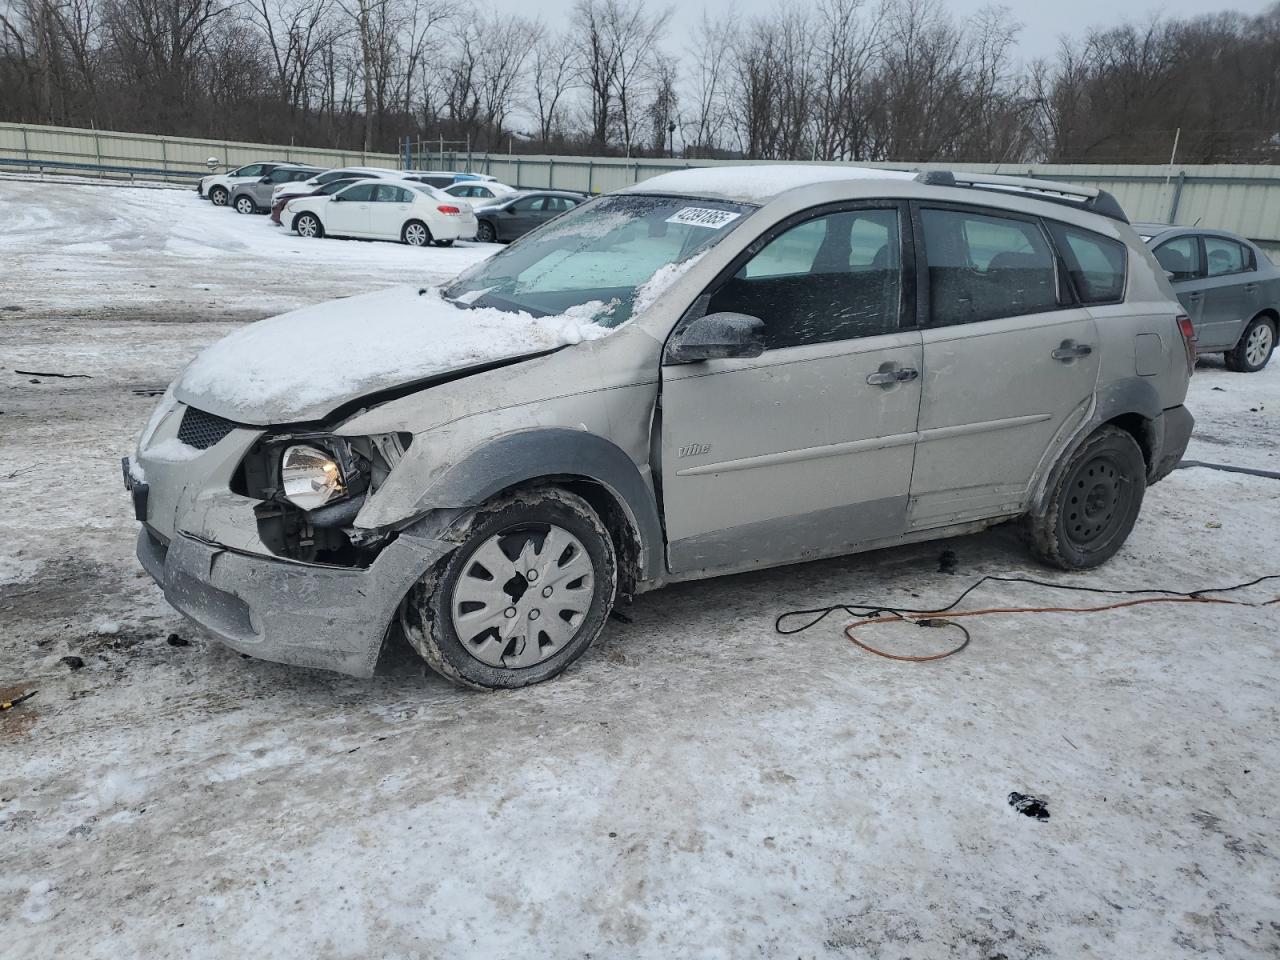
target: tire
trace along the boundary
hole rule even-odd
[[[424,247],[432,243],[432,237],[429,229],[422,221],[412,220],[403,225],[401,238],[403,242],[411,246]]]
[[[234,202],[234,208],[238,214],[249,215],[257,212],[257,206],[250,196],[244,195],[239,195]]]
[[[441,239],[433,241],[437,247],[447,248],[454,245],[454,239]]]
[[[298,215],[293,224],[293,229],[299,236],[312,239],[324,237],[324,228],[318,217],[314,213],[305,212]]]
[[[455,682],[478,689],[518,688],[554,678],[584,653],[603,629],[613,605],[617,586],[617,566],[613,543],[600,518],[584,500],[559,488],[539,487],[522,491],[478,509],[471,519],[465,542],[411,589],[401,609],[401,624],[410,643],[433,669]]]
[[[1096,567],[1112,557],[1124,543],[1136,522],[1146,489],[1146,465],[1141,449],[1130,434],[1116,427],[1104,426],[1089,437],[1070,457],[1058,476],[1045,512],[1027,517],[1026,524],[1031,551],[1044,563],[1067,570],[1081,570]]]
[[[1234,348],[1224,354],[1227,367],[1232,371],[1248,373],[1257,372],[1263,369],[1269,361],[1276,345],[1277,333],[1275,321],[1266,316],[1260,315],[1253,318],[1246,327]]]
[[[209,192],[209,198],[214,206],[227,206],[229,198],[229,193],[224,187],[216,186]]]
[[[479,242],[491,243],[496,242],[498,238],[494,225],[487,221],[482,220],[478,225],[476,240]]]

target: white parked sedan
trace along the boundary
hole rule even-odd
[[[289,201],[282,217],[300,236],[311,238],[328,235],[372,239],[396,240],[415,246],[451,246],[456,239],[473,239],[477,230],[477,221],[470,207],[427,185],[411,181],[378,179],[354,184],[331,196],[312,196]]]

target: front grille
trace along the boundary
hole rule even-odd
[[[200,450],[208,449],[223,439],[238,425],[234,422],[189,406],[185,412],[178,433],[178,438],[181,442]]]

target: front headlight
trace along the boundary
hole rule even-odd
[[[286,448],[281,461],[281,477],[285,499],[305,510],[313,510],[324,505],[346,493],[345,479],[338,462],[326,451],[310,445],[297,445]]]

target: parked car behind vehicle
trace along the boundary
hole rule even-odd
[[[339,179],[363,178],[368,179],[376,178],[397,179],[402,176],[401,172],[388,168],[356,166],[330,169],[322,172],[302,182],[282,184],[273,190],[272,207],[279,198],[308,196],[314,193],[316,188]]]
[[[484,182],[463,181],[444,188],[444,192],[475,207],[491,205],[518,192],[515,188],[496,181]]]
[[[303,193],[294,193],[290,194],[280,193],[273,197],[270,219],[275,225],[282,225],[281,216],[288,203],[292,200],[308,196],[329,196],[340,191],[353,184],[368,179],[377,179],[366,173],[362,174],[351,173],[348,177],[331,180],[322,185],[314,187]]]
[[[416,180],[439,189],[443,189],[460,182],[496,182],[493,176],[463,172],[443,171],[408,171],[400,175],[406,178]]]
[[[398,240],[413,246],[451,246],[457,238],[470,239],[476,235],[476,220],[469,207],[425,184],[407,180],[378,180],[355,183],[329,196],[317,196],[291,200],[281,217],[287,218],[293,230],[303,237],[316,238],[327,235],[371,239]]]
[[[1239,372],[1257,372],[1266,366],[1273,352],[1280,327],[1280,271],[1261,249],[1247,239],[1226,231],[1158,224],[1135,224],[1135,228],[1152,249],[1157,260],[1168,273],[1174,289],[1195,327],[1199,353],[1222,352],[1229,369]]]
[[[497,242],[514,240],[560,214],[572,209],[586,199],[583,195],[566,191],[521,191],[489,204],[476,206],[476,215],[478,226],[477,239],[483,242]]]
[[[266,161],[252,163],[221,174],[216,174],[201,178],[197,183],[197,192],[199,196],[209,199],[215,206],[226,206],[229,201],[232,189],[240,183],[255,180],[269,173],[277,167],[285,164],[280,161]]]
[[[300,166],[287,165],[278,167],[258,180],[240,182],[233,187],[231,195],[231,206],[239,213],[247,215],[266,211],[271,208],[274,189],[284,184],[302,182],[321,172],[320,168],[309,166]]]
[[[370,676],[393,623],[434,670],[471,687],[519,687],[557,675],[599,635],[615,601],[668,583],[967,533],[1020,518],[1036,557],[1070,571],[1098,566],[1119,551],[1137,519],[1146,487],[1167,475],[1182,456],[1194,422],[1183,404],[1194,361],[1190,327],[1163,273],[1106,192],[1046,181],[931,171],[923,175],[806,165],[694,169],[668,173],[582,205],[473,267],[443,290],[411,285],[312,307],[250,325],[204,351],[167,390],[124,468],[139,520],[138,556],[174,606],[247,655]],[[382,182],[349,186],[346,192],[398,189]],[[313,198],[293,203],[346,208],[348,202]]]

